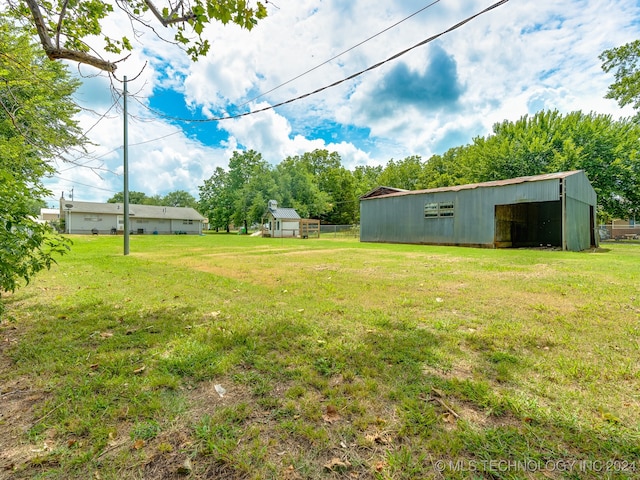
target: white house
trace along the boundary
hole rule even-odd
[[[130,233],[139,234],[198,234],[202,233],[205,217],[192,208],[129,204],[129,227]],[[120,203],[101,203],[66,200],[63,196],[60,200],[60,218],[65,220],[65,233],[82,234],[122,234],[124,230],[124,205]]]

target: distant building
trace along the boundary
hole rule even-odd
[[[580,251],[599,245],[596,230],[596,194],[583,171],[570,171],[482,183],[413,191],[379,187],[362,196],[360,202],[361,222],[360,239],[364,242],[379,242],[471,246],[495,248],[522,247],[555,247],[565,250]]]
[[[192,208],[129,204],[129,227],[130,233],[139,234],[198,234],[202,233],[205,218]],[[60,200],[59,216],[65,223],[65,233],[76,234],[124,234],[124,207],[122,203],[105,203],[83,202],[67,200],[63,196]]]
[[[262,224],[266,226],[263,232],[263,236],[276,237],[297,237],[299,233],[301,218],[294,208],[279,208],[276,200],[269,200],[268,207],[265,220]]]
[[[40,211],[39,219],[45,223],[50,223],[48,222],[56,221],[60,219],[60,210],[52,208],[41,208]]]
[[[640,239],[640,222],[636,221],[635,216],[627,219],[614,219],[608,223],[600,226],[600,234],[602,239],[614,239],[618,240],[623,239]]]
[[[312,236],[319,236],[319,228],[320,224],[319,220],[302,219],[294,208],[279,208],[276,200],[269,200],[267,211],[263,220],[263,224],[262,237],[275,237],[279,238],[290,237],[295,237],[308,238]]]

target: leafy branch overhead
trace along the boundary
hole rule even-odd
[[[112,73],[116,70],[118,63],[127,57],[114,60],[104,59],[97,51],[101,48],[108,53],[120,55],[133,49],[131,42],[126,36],[117,39],[103,32],[103,23],[111,15],[115,15],[114,4],[129,17],[135,36],[142,33],[133,25],[138,25],[159,35],[155,27],[156,22],[166,28],[175,27],[173,41],[187,51],[193,61],[197,61],[200,56],[206,55],[210,47],[209,42],[201,36],[208,24],[216,20],[224,24],[233,23],[250,30],[267,15],[266,7],[258,1],[254,7],[249,0],[159,0],[164,4],[159,6],[150,0],[118,0],[114,3],[107,0],[55,0],[49,3],[38,0],[9,0],[10,11],[37,34],[44,51],[50,59],[65,59],[93,66],[101,70]],[[90,43],[101,36],[103,44],[98,46]]]
[[[615,70],[615,82],[611,85],[605,98],[615,99],[621,107],[628,105],[632,105],[637,114],[637,119],[640,119],[640,40],[636,40],[624,45],[604,51],[599,58],[603,61],[602,68],[607,73]]]

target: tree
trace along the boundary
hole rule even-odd
[[[383,170],[383,166],[370,166],[356,166],[352,173],[357,194],[359,197],[370,191],[374,188],[381,185],[379,178],[380,175]]]
[[[48,226],[37,223],[33,215],[34,200],[42,199],[52,194],[42,185],[42,178],[53,173],[53,168],[46,161],[62,156],[70,150],[83,144],[81,132],[73,118],[78,110],[71,97],[78,85],[64,65],[48,61],[39,48],[30,42],[29,37],[17,33],[13,25],[4,16],[0,17],[0,129],[0,229],[0,291],[14,291],[22,281],[28,282],[39,271],[49,268],[55,261],[55,255],[64,253],[68,249],[69,241],[53,232]]]
[[[213,175],[205,181],[203,185],[199,187],[199,207],[201,212],[208,218],[210,227],[215,229],[224,228],[229,233],[229,227],[233,213],[232,205],[231,190],[229,184],[229,174],[222,167],[217,167]]]
[[[93,66],[101,70],[112,73],[116,70],[118,61],[105,60],[93,52],[103,47],[106,52],[116,55],[132,50],[131,40],[127,37],[113,38],[103,33],[102,25],[108,17],[115,15],[113,2],[106,0],[54,0],[45,2],[41,0],[8,0],[9,9],[31,32],[37,34],[43,50],[50,59],[65,59]],[[122,0],[114,3],[129,18],[134,36],[142,36],[145,31],[157,34],[156,25],[166,27],[175,26],[173,42],[185,49],[194,61],[208,52],[211,44],[200,36],[210,22],[218,21],[224,24],[233,23],[250,30],[268,14],[265,7],[260,1],[253,7],[248,0],[161,0],[159,5],[150,0]],[[102,45],[92,45],[99,37],[102,37]]]
[[[637,112],[636,120],[640,121],[640,40],[636,40],[619,47],[613,48],[605,51],[598,57],[603,61],[602,68],[607,73],[615,69],[615,82],[610,86],[605,98],[615,99],[621,107],[631,104]]]
[[[300,166],[310,174],[322,195],[323,209],[317,212],[317,217],[326,222],[338,224],[350,224],[356,222],[359,215],[359,205],[355,188],[355,183],[352,173],[342,166],[340,155],[336,152],[330,152],[326,150],[317,149],[311,152],[306,153],[299,157]]]
[[[142,192],[132,191],[129,192],[129,204],[140,205],[171,206],[172,207],[186,207],[197,208],[198,203],[194,197],[189,193],[183,190],[177,190],[166,194],[165,196],[157,195],[149,196]],[[124,192],[120,191],[107,200],[107,203],[124,203]]]
[[[410,190],[414,190],[420,187],[419,183],[424,165],[423,164],[420,156],[411,156],[399,161],[390,160],[385,167],[380,175],[378,180],[382,185]]]
[[[145,193],[141,192],[133,191],[129,191],[129,203],[136,205],[144,205],[149,198]],[[124,203],[124,192],[120,191],[107,200],[107,203]]]
[[[276,187],[269,165],[262,157],[260,153],[253,150],[242,152],[235,151],[229,161],[229,174],[228,178],[229,196],[232,200],[233,220],[236,225],[243,225],[246,233],[249,224],[260,221],[267,207],[267,201],[275,195]]]
[[[280,202],[282,206],[294,208],[302,218],[318,218],[325,213],[331,208],[328,194],[320,190],[318,180],[312,173],[309,168],[309,164],[299,156],[288,157],[277,166],[274,174],[276,182],[278,186],[279,197],[275,198]]]
[[[186,207],[197,208],[197,202],[195,198],[189,193],[183,190],[179,190],[170,192],[163,197],[161,201],[160,205],[176,207]]]
[[[419,182],[421,188],[432,188],[443,187],[473,183],[476,177],[470,170],[463,160],[465,157],[464,153],[467,151],[467,147],[452,147],[442,155],[434,155],[426,162],[421,174]]]

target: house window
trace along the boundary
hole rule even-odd
[[[84,219],[85,221],[89,221],[93,222],[102,221],[102,218],[98,216],[85,216]]]
[[[183,224],[186,225],[191,225],[193,224],[193,220],[183,220]]]
[[[452,217],[454,216],[454,202],[433,202],[425,204],[424,213],[425,218]]]

